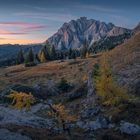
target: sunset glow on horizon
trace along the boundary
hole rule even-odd
[[[106,22],[111,22],[118,26],[132,29],[137,25],[140,20],[139,14],[140,12],[139,6],[140,2],[138,0],[132,1],[128,0],[126,1],[122,1],[118,0],[118,1],[107,0],[102,2],[98,0],[73,0],[69,1],[65,0],[50,0],[52,1],[46,0],[26,0],[22,1],[16,0],[5,0],[0,2],[0,44],[21,44],[40,43],[44,42],[48,38],[58,31],[58,29],[65,23],[83,16],[87,17],[89,19],[94,19]],[[135,17],[134,14],[132,14],[135,13]]]
[[[22,44],[20,45],[25,44],[35,44],[42,43],[45,41],[43,40],[36,40],[30,39],[32,40],[26,39],[27,40],[21,39],[12,39],[14,40],[6,39],[2,39],[4,40],[0,40],[0,44]]]

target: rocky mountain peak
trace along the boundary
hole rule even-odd
[[[79,19],[75,20],[71,20],[70,22],[66,23],[64,23],[62,27],[59,29],[57,33],[56,33],[51,37],[48,40],[49,43],[55,46],[59,49],[64,48],[68,49],[69,48],[79,48],[84,44],[82,44],[86,39],[90,46],[91,45],[96,41],[98,41],[103,38],[107,36],[116,36],[132,32],[128,29],[127,29],[120,27],[115,26],[113,23],[108,23],[108,24],[104,22],[99,21],[92,19],[87,19],[87,17],[80,17]]]

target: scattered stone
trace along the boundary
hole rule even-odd
[[[102,128],[109,128],[110,124],[108,119],[107,118],[103,116],[101,116],[97,117],[98,118],[94,121],[89,121],[89,120],[85,122],[81,121],[77,122],[77,126],[80,128],[87,130],[96,130]]]
[[[132,135],[136,135],[140,134],[140,126],[138,126],[138,125],[127,122],[122,121],[120,125],[120,130],[123,134],[124,133]]]

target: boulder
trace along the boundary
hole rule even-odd
[[[93,82],[92,71],[88,73],[88,75],[87,88],[88,88],[87,97],[92,96],[96,96],[94,84]]]
[[[138,125],[127,122],[122,121],[120,125],[120,129],[121,133],[125,133],[131,135],[136,135],[140,134],[140,126],[138,126]]]
[[[85,110],[81,112],[81,118],[92,118],[97,115],[98,115],[98,114],[101,110],[101,109],[98,105],[97,107],[85,109]]]
[[[92,130],[96,130],[102,128],[108,128],[109,124],[109,123],[108,119],[103,116],[99,116],[96,120],[97,121],[91,121],[87,122],[87,129]]]
[[[77,121],[76,125],[80,128],[85,129],[86,127],[85,122],[83,121]]]
[[[67,95],[67,100],[73,100],[79,98],[83,96],[83,93],[82,92],[74,93],[76,92],[72,92],[68,94]]]
[[[0,129],[0,140],[32,140],[30,138],[24,135],[18,134],[20,133],[10,132],[9,130],[5,129]]]
[[[103,128],[109,128],[110,127],[110,123],[108,119],[106,117],[102,116],[98,116],[96,120],[95,121],[91,121],[87,120],[86,122],[82,121],[78,121],[76,124],[78,127],[86,130],[95,130]]]
[[[83,84],[78,85],[75,89],[68,93],[67,93],[66,97],[68,101],[71,100],[73,100],[81,97],[87,94],[87,88],[85,83],[81,83]]]
[[[47,110],[49,109],[48,105],[44,104],[40,104],[42,103],[38,104],[37,104],[31,107],[32,108],[28,111],[23,109],[24,110],[18,110],[13,108],[7,107],[3,105],[0,105],[0,124],[2,125],[9,124],[13,123],[12,124],[28,126],[35,127],[43,128],[47,128],[49,129],[54,128],[55,124],[54,120],[50,118],[41,118],[43,117],[39,116],[38,111],[39,111],[43,109]]]
[[[43,99],[47,99],[49,95],[50,96],[55,96],[59,94],[60,94],[60,92],[55,83],[53,80],[49,80],[49,81],[46,82],[48,83],[41,85],[42,84],[38,84],[33,87],[36,92],[36,96],[39,98]]]

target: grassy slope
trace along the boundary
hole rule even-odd
[[[86,59],[79,59],[75,62],[72,60],[68,60],[63,62],[57,61],[50,62],[46,63],[40,64],[34,67],[30,67],[26,68],[22,65],[13,66],[6,68],[1,68],[0,71],[0,90],[6,88],[6,86],[14,84],[18,84],[33,85],[39,83],[46,83],[48,79],[49,80],[51,79],[57,82],[63,77],[68,80],[68,82],[74,83],[78,83],[82,81],[83,77],[92,69],[93,65],[96,61],[96,58],[90,58]]]
[[[137,86],[140,78],[140,32],[134,36],[128,40],[128,41],[117,47],[111,51],[109,53],[111,58],[110,59],[114,73],[117,75],[122,85],[126,85],[130,90],[130,92],[133,92],[138,94],[138,89],[139,88],[135,89],[135,86]]]

